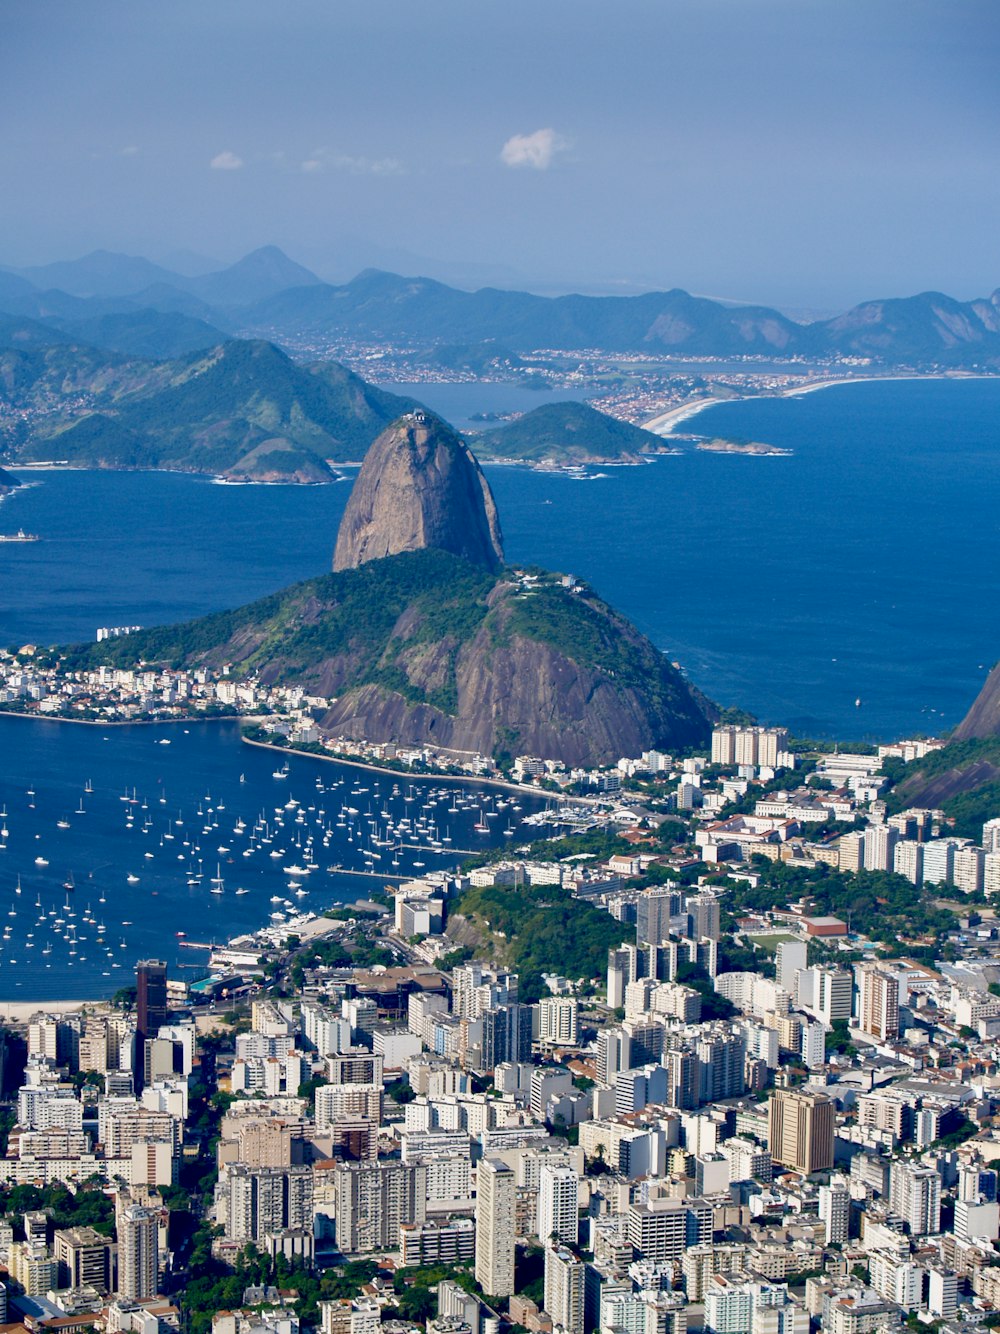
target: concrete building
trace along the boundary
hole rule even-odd
[[[562,1242],[576,1246],[578,1238],[579,1179],[575,1170],[568,1163],[556,1161],[551,1163],[543,1162],[539,1172],[538,1203],[538,1236],[544,1245]]]
[[[118,1222],[118,1292],[121,1297],[133,1301],[148,1299],[156,1295],[158,1286],[159,1250],[159,1210],[133,1204],[121,1210]]]
[[[819,1216],[824,1226],[824,1236],[827,1245],[834,1244],[842,1245],[847,1242],[849,1233],[850,1207],[850,1192],[846,1181],[842,1178],[833,1178],[829,1184],[821,1185],[819,1189]]]
[[[585,1334],[584,1309],[584,1290],[585,1266],[579,1256],[565,1247],[546,1246],[544,1260],[544,1308],[552,1320],[553,1326],[563,1329],[569,1334]]]
[[[476,1234],[475,1277],[485,1293],[492,1297],[508,1297],[514,1293],[515,1190],[515,1176],[511,1168],[497,1158],[484,1158],[479,1162],[477,1170]]]
[[[791,1090],[777,1089],[772,1096],[769,1105],[769,1146],[773,1161],[806,1174],[832,1169],[834,1160],[835,1119],[834,1106],[831,1100],[822,1095]]]

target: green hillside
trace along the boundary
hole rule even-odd
[[[424,549],[377,560],[301,583],[243,608],[180,625],[147,630],[124,639],[65,650],[67,667],[132,666],[140,662],[192,668],[228,666],[235,677],[256,676],[266,684],[295,684],[331,702],[323,721],[332,733],[377,742],[439,746],[484,754],[540,754],[572,765],[604,763],[657,746],[693,745],[707,740],[711,710],[662,653],[587,588],[565,588],[558,576],[541,573],[525,578],[508,568],[496,573],[440,550]]]
[[[522,459],[527,462],[567,465],[600,462],[638,461],[642,455],[662,451],[663,443],[660,438],[629,423],[617,420],[582,403],[566,401],[546,404],[529,412],[509,425],[482,433],[475,440],[477,452],[484,458]]]
[[[328,481],[332,475],[328,462],[359,461],[376,435],[412,403],[371,386],[335,362],[304,368],[268,342],[233,340],[171,360],[146,361],[86,347],[60,346],[0,353],[0,391],[26,411],[17,435],[9,443],[16,456],[29,460],[59,459],[98,467],[169,468],[259,480]]]

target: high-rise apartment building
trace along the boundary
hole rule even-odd
[[[922,1166],[918,1163],[901,1160],[893,1163],[890,1172],[890,1209],[907,1223],[913,1236],[918,1236],[940,1232],[941,1214],[941,1177],[935,1168]]]
[[[159,1210],[134,1204],[126,1207],[120,1212],[118,1223],[118,1294],[128,1300],[142,1300],[156,1296],[158,1283],[159,1243]]]
[[[499,1298],[512,1295],[514,1291],[515,1194],[515,1176],[513,1170],[498,1159],[484,1158],[479,1162],[477,1170],[476,1237],[475,1278],[486,1295]]]
[[[483,1013],[482,1070],[491,1072],[497,1065],[507,1062],[516,1063],[529,1060],[531,1055],[532,1025],[531,1008],[516,1004],[498,1006]]]
[[[544,1308],[550,1317],[554,1327],[563,1329],[568,1334],[584,1334],[584,1283],[586,1267],[578,1255],[564,1247],[546,1246],[544,1260]]]
[[[578,1041],[578,1003],[575,998],[564,996],[543,997],[538,1003],[539,1023],[539,1040],[543,1045],[558,1046],[575,1046]]]
[[[335,1212],[338,1248],[345,1253],[391,1250],[398,1247],[400,1224],[423,1224],[426,1220],[427,1186],[427,1165],[420,1163],[406,1163],[393,1160],[348,1162],[337,1165],[334,1176]]]
[[[853,985],[851,973],[844,969],[819,967],[814,970],[815,980],[814,1002],[812,1008],[817,1017],[829,1028],[840,1022],[849,1022],[852,1013]]]
[[[894,866],[894,848],[900,840],[899,830],[886,824],[872,824],[865,830],[864,857],[864,869],[872,871],[892,871]]]
[[[824,1225],[826,1243],[844,1244],[848,1241],[850,1213],[850,1193],[847,1183],[841,1178],[834,1178],[827,1184],[819,1187],[819,1216]]]
[[[899,1034],[899,979],[874,964],[863,963],[855,966],[859,997],[859,1026],[863,1032],[884,1041],[896,1039]]]
[[[579,1179],[574,1168],[565,1163],[558,1162],[550,1163],[545,1162],[540,1166],[538,1198],[538,1235],[543,1244],[564,1242],[576,1245],[578,1241],[579,1223],[578,1215],[579,1201]]]
[[[248,1168],[245,1164],[237,1163],[229,1167],[229,1191],[226,1234],[230,1240],[259,1242],[269,1236],[290,1230],[298,1231],[312,1227],[312,1168],[305,1166]]]

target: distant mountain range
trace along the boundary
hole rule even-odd
[[[730,306],[676,289],[627,297],[562,296],[554,298],[491,288],[465,292],[428,279],[369,270],[342,286],[329,285],[270,245],[219,272],[190,278],[141,258],[98,251],[81,259],[20,270],[0,270],[0,312],[29,317],[101,347],[152,356],[171,356],[213,345],[232,333],[280,341],[305,335],[407,344],[471,364],[545,347],[703,356],[865,357],[882,367],[908,366],[1000,370],[1000,293],[963,303],[941,293],[868,301],[835,318],[802,324],[767,306]]]

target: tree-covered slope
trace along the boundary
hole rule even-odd
[[[508,425],[481,433],[475,440],[477,452],[486,458],[521,459],[531,462],[559,465],[599,462],[637,462],[642,455],[662,451],[663,443],[660,438],[629,423],[617,420],[582,403],[566,401],[546,404],[529,412]]]
[[[232,671],[271,683],[293,683],[332,701],[323,721],[333,733],[374,741],[435,745],[488,754],[503,750],[561,759],[570,765],[604,763],[654,747],[670,748],[706,741],[709,728],[706,705],[664,656],[632,626],[588,590],[570,591],[554,575],[525,578],[507,569],[497,574],[442,551],[429,549],[397,555],[302,583],[249,606],[182,625],[145,631],[120,641],[68,651],[70,664],[158,662],[187,667],[232,665]]]
[[[233,340],[171,360],[148,361],[87,347],[61,345],[0,352],[0,395],[24,410],[9,447],[26,460],[57,459],[99,467],[163,467],[264,480],[327,481],[332,474],[326,460],[345,462],[360,459],[373,439],[411,403],[369,385],[335,362],[304,368],[271,344],[259,341]]]

